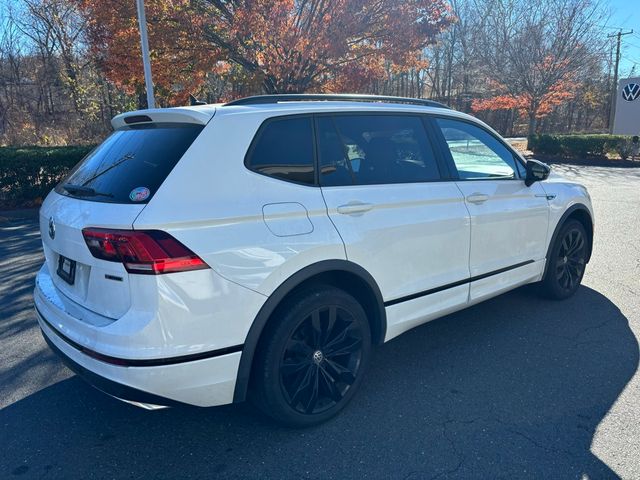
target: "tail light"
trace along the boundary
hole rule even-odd
[[[127,230],[115,230],[95,228],[85,228],[82,232],[87,245],[93,256],[100,259],[115,262],[121,262],[129,273],[146,274],[156,275],[160,274],[196,270],[209,268],[205,262],[181,243],[166,232],[155,230],[143,230],[139,231]]]

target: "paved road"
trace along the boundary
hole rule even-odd
[[[640,478],[640,384],[638,339],[640,335],[640,169],[557,166],[558,170],[589,185],[597,211],[595,251],[582,287],[574,298],[558,303],[539,299],[530,288],[524,288],[418,328],[377,349],[370,373],[350,407],[334,422],[299,432],[274,426],[245,404],[211,409],[185,408],[148,412],[123,404],[98,392],[70,374],[47,349],[40,336],[31,307],[32,277],[42,258],[34,222],[10,220],[0,227],[0,478],[302,478],[583,478]]]

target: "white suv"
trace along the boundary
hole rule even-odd
[[[551,297],[566,298],[577,290],[591,253],[594,213],[585,187],[549,174],[546,164],[524,159],[482,121],[426,100],[364,96],[289,95],[250,97],[225,104],[137,111],[113,118],[114,133],[83,160],[45,200],[39,216],[46,261],[37,276],[34,303],[45,339],[70,367],[102,391],[149,409],[178,404],[214,406],[253,398],[263,411],[285,424],[303,426],[322,422],[339,412],[354,395],[369,363],[372,345],[381,344],[414,327],[528,283],[538,282]]]

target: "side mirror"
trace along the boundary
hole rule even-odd
[[[529,159],[526,164],[526,171],[525,184],[527,187],[531,186],[534,182],[546,180],[549,176],[551,170],[550,166],[544,163],[534,159]]]

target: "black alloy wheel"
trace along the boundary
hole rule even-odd
[[[252,379],[252,398],[262,411],[285,425],[299,427],[311,426],[325,421],[334,416],[347,405],[361,382],[371,354],[371,337],[369,324],[364,310],[356,299],[344,291],[331,286],[320,285],[295,293],[279,307],[263,333],[261,342],[257,351]]]
[[[349,312],[335,305],[317,307],[301,322],[288,339],[280,366],[280,385],[291,408],[302,414],[315,414],[328,410],[340,402],[356,379],[361,364],[362,354],[363,333],[359,324]]]
[[[552,299],[564,299],[573,295],[580,285],[584,274],[591,242],[582,224],[575,220],[569,220],[561,229],[550,252],[545,277],[542,282],[545,293]]]
[[[585,239],[580,229],[575,228],[568,231],[562,240],[556,261],[556,277],[559,284],[565,290],[573,290],[580,282],[584,273],[586,253],[586,244]]]

